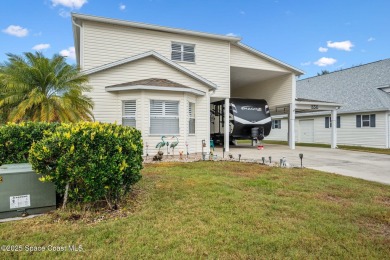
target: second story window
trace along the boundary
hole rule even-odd
[[[191,44],[177,43],[172,43],[171,46],[171,59],[174,61],[195,62],[195,45]]]

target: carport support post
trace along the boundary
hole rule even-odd
[[[288,118],[288,137],[289,145],[290,149],[295,149],[295,103],[291,103],[290,106]]]
[[[229,119],[229,112],[230,108],[229,103],[229,98],[227,98],[225,99],[224,120],[224,144],[225,152],[229,152],[229,137],[230,133],[229,132],[230,128]]]
[[[337,110],[335,109],[333,109],[331,113],[332,132],[331,137],[331,147],[332,149],[336,149],[337,147]]]

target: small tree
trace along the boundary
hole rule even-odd
[[[82,94],[91,90],[86,84],[89,78],[80,74],[78,67],[67,64],[64,57],[55,54],[51,59],[44,57],[42,53],[37,52],[35,53],[24,53],[24,57],[12,54],[8,54],[8,61],[0,66],[0,108],[2,111],[0,120],[4,121],[4,117],[8,121],[15,122],[28,121],[59,122],[76,122],[82,120],[89,121],[93,118],[92,111],[93,104],[90,98]]]
[[[63,124],[57,128],[55,133],[34,144],[30,151],[29,160],[36,172],[43,175],[42,181],[51,181],[55,183],[59,194],[64,197],[63,207],[65,207],[68,196],[70,201],[85,203],[92,203],[102,199],[107,201],[110,208],[115,208],[119,199],[141,178],[140,171],[142,167],[142,153],[143,149],[140,131],[134,128],[111,124],[83,122],[76,124]]]

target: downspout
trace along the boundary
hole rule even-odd
[[[72,20],[72,24],[79,28],[80,33],[78,39],[76,39],[76,42],[78,42],[78,48],[79,54],[77,58],[78,58],[78,66],[79,66],[81,70],[83,66],[83,64],[81,64],[82,59],[81,54],[81,42],[82,26],[78,24],[75,22],[75,18],[70,19]],[[76,50],[76,55],[77,53],[77,48]],[[75,38],[77,35],[76,33]]]

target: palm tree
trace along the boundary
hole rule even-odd
[[[78,67],[65,63],[65,58],[59,55],[55,55],[50,59],[45,57],[42,53],[37,52],[35,53],[24,53],[24,57],[12,54],[7,54],[9,60],[0,66],[0,108],[2,112],[0,119],[6,117],[7,121],[15,122],[26,121],[63,122],[89,121],[93,119],[92,111],[93,103],[91,99],[82,93],[90,91],[90,87],[87,86],[88,78],[84,75],[80,75]]]

